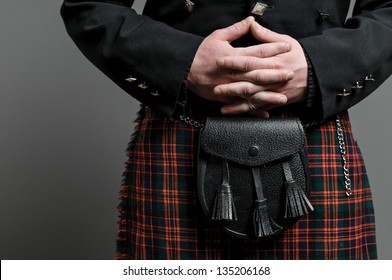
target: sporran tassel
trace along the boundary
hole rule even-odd
[[[290,168],[290,164],[285,160],[282,164],[284,175],[286,180],[285,185],[286,193],[286,197],[285,218],[298,217],[307,214],[314,209],[306,195],[303,189],[298,185],[294,179]]]
[[[268,208],[267,202],[266,198],[262,200],[256,200],[255,202],[254,217],[254,225],[256,237],[261,237],[273,235],[277,230],[281,230],[282,229],[273,219],[270,215]]]
[[[212,218],[214,220],[223,220],[230,221],[237,220],[237,218],[235,206],[233,196],[231,190],[231,188],[229,184],[222,184],[217,192],[214,203]]]
[[[285,182],[286,192],[286,203],[285,218],[292,217],[298,217],[306,214],[314,210],[312,205],[301,187],[299,187],[297,183],[293,180],[291,181]]]

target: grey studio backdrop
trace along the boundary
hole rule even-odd
[[[138,105],[136,101],[118,88],[83,57],[66,33],[58,11],[62,0],[0,0],[0,132],[0,259],[114,259],[115,247],[118,194],[125,158],[125,149],[134,125],[133,121]],[[389,107],[392,102],[392,78],[360,104],[350,110],[355,135],[363,152],[373,190],[376,211],[379,258],[392,260],[392,245],[389,240],[392,235],[392,194],[391,173],[392,113]],[[140,11],[144,1],[139,0],[135,6]]]

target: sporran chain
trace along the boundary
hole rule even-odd
[[[204,124],[184,115],[180,115],[180,120],[187,124],[196,128],[200,128],[204,127]]]
[[[352,196],[352,192],[350,175],[348,165],[346,154],[346,147],[343,130],[339,116],[337,114],[336,119],[337,131],[336,129],[338,139],[340,152],[342,160],[342,166],[343,170],[346,195],[348,197]]]

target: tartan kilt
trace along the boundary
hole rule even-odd
[[[353,192],[351,197],[346,196],[341,156],[336,131],[336,124],[333,118],[322,125],[307,131],[307,149],[312,185],[312,192],[310,198],[315,210],[302,218],[291,228],[271,240],[241,239],[229,236],[207,221],[202,214],[198,204],[196,190],[196,160],[199,129],[190,126],[178,120],[172,121],[146,107],[141,110],[127,152],[128,159],[126,163],[120,194],[116,259],[373,259],[377,258],[373,204],[365,167],[361,153],[353,136],[348,114],[344,113],[340,115],[346,143],[347,157]]]

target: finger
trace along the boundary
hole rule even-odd
[[[238,75],[237,79],[242,80],[248,81],[256,84],[261,85],[286,82],[293,79],[294,77],[294,72],[289,70],[277,69],[260,69],[262,70],[258,70],[247,72],[245,72],[241,74],[236,73],[232,73],[232,78],[235,79]]]
[[[230,115],[243,114],[256,109],[255,105],[251,103],[247,100],[243,100],[238,102],[223,106],[221,109],[221,113],[224,115]]]
[[[236,115],[240,114],[249,113],[255,116],[266,118],[269,118],[269,113],[266,111],[262,109],[255,108],[254,104],[248,101],[242,101],[228,105],[223,106],[221,109],[221,113],[224,115]]]
[[[225,69],[239,70],[245,72],[254,70],[259,69],[271,68],[266,61],[252,56],[228,56],[217,59],[217,65],[222,68]]]
[[[262,26],[255,21],[254,20],[251,24],[251,31],[254,37],[258,40],[262,42],[278,42],[287,41],[287,36],[285,35],[274,32]]]
[[[260,92],[251,97],[252,98],[242,100],[234,103],[223,106],[221,109],[222,114],[241,114],[258,109],[258,108],[263,107],[262,112],[266,106],[280,106],[284,105],[287,101],[287,99],[284,95],[272,92]]]
[[[246,18],[246,19],[236,23],[226,28],[217,30],[215,33],[216,38],[218,39],[225,40],[229,42],[231,42],[240,38],[250,32],[250,28],[251,24],[254,20],[254,19],[255,18],[251,17]]]
[[[294,72],[290,70],[283,69],[278,60],[271,58],[266,58],[262,59],[249,56],[227,56],[221,58],[217,60],[217,65],[223,69],[234,70],[230,73],[231,79],[235,81],[244,79],[248,81],[253,81],[263,83],[276,83],[288,81],[294,78]]]
[[[249,102],[247,103],[240,103],[240,102],[232,106],[226,105],[221,108],[221,113],[224,115],[237,115],[247,113],[251,114],[252,116],[264,118],[266,119],[269,118],[269,114],[267,110],[261,109],[255,108],[257,109],[253,109],[253,107]]]
[[[268,107],[272,105],[281,105],[279,106],[286,104],[288,100],[286,96],[280,93],[273,92],[269,91],[262,91],[250,96],[248,100],[253,104],[256,104],[256,108],[260,108],[261,106]]]
[[[279,60],[273,57],[265,58],[260,58],[252,56],[226,56],[221,58],[217,59],[217,65],[222,68],[226,69],[239,70],[245,72],[262,69],[277,69],[281,68]]]
[[[269,118],[269,114],[268,111],[258,108],[256,109],[248,112],[248,113],[253,116],[258,117],[265,118]]]
[[[247,99],[248,98],[253,95],[266,89],[265,88],[264,86],[244,81],[240,81],[238,82],[234,82],[229,84],[225,84],[219,85],[214,88],[214,94],[220,98],[221,97],[226,97],[235,96]]]
[[[265,89],[273,84],[278,84],[285,83],[290,80],[294,78],[294,73],[292,71],[282,70],[268,69],[259,70],[245,73],[240,72],[232,73],[230,79],[234,82],[219,85],[214,88],[214,94],[218,96],[249,96]]]
[[[265,58],[288,52],[291,50],[291,44],[290,44],[286,42],[271,42],[273,43],[268,43],[260,44],[240,49],[242,55],[249,56],[253,56],[261,58]]]

